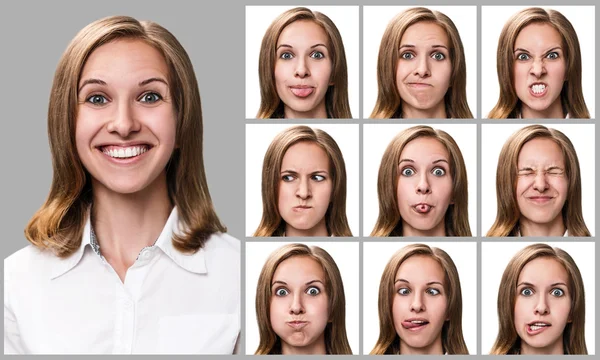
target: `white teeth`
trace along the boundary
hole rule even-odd
[[[424,324],[425,322],[426,321],[414,320],[412,321],[411,322],[411,323],[416,324]]]
[[[103,150],[103,153],[111,157],[116,158],[129,158],[134,157],[146,152],[149,148],[146,146],[135,146],[133,147],[122,148],[116,149],[107,149]]]
[[[539,94],[545,91],[546,86],[543,84],[536,84],[531,87],[533,92],[536,94]]]
[[[531,331],[536,331],[540,329],[548,326],[547,324],[541,323],[534,323],[536,324],[531,324],[530,327]]]

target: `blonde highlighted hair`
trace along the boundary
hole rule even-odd
[[[443,351],[448,354],[469,354],[462,332],[462,296],[459,275],[456,267],[452,259],[444,250],[423,244],[412,244],[404,247],[395,253],[386,265],[380,281],[378,305],[380,332],[379,337],[370,355],[400,354],[400,338],[395,329],[392,308],[395,293],[394,284],[397,272],[403,262],[414,255],[428,256],[439,263],[444,272],[444,289],[447,295],[447,304],[446,315],[447,319],[444,323],[441,336]]]
[[[399,174],[398,167],[400,157],[405,146],[411,141],[421,137],[429,137],[437,140],[447,149],[450,159],[450,170],[453,184],[452,191],[452,202],[449,206],[444,217],[445,229],[447,236],[471,236],[471,232],[468,219],[468,188],[466,166],[460,149],[452,137],[444,131],[435,129],[428,126],[419,125],[404,130],[394,137],[386,149],[382,158],[378,175],[377,187],[379,202],[379,213],[376,224],[370,236],[376,237],[391,236],[402,236],[402,220],[398,206],[397,191]]]
[[[458,31],[452,20],[443,13],[422,7],[415,7],[404,11],[393,18],[388,25],[381,40],[377,64],[377,71],[378,93],[376,104],[369,118],[401,118],[403,113],[401,97],[396,84],[396,75],[400,53],[399,49],[401,40],[405,32],[410,26],[420,22],[434,23],[442,28],[448,36],[450,57],[452,68],[449,87],[444,98],[446,115],[449,118],[474,118],[469,108],[466,96],[466,64],[463,45]]]
[[[485,236],[492,237],[519,236],[519,220],[521,216],[516,197],[516,189],[518,177],[518,160],[519,154],[524,144],[533,139],[538,138],[550,139],[558,145],[562,152],[565,164],[565,174],[568,180],[567,197],[562,210],[563,223],[568,231],[569,236],[592,236],[584,222],[582,211],[582,202],[581,173],[578,158],[574,146],[568,137],[558,130],[539,125],[529,125],[517,131],[510,136],[502,148],[499,157],[496,178],[497,214],[493,225]]]
[[[491,118],[516,118],[520,117],[522,103],[517,96],[514,85],[514,48],[516,40],[521,30],[528,25],[534,23],[548,24],[555,28],[562,38],[563,51],[566,62],[566,76],[560,96],[564,116],[568,114],[570,118],[589,118],[590,116],[584,99],[582,87],[582,67],[580,46],[576,32],[572,25],[566,17],[556,10],[547,10],[537,7],[532,7],[520,11],[512,16],[503,27],[498,43],[497,58],[497,71],[500,88],[500,95],[497,103],[487,116]]]
[[[348,97],[348,73],[345,52],[341,34],[330,18],[319,12],[303,7],[298,7],[286,11],[277,17],[271,24],[264,35],[261,46],[259,58],[259,76],[261,100],[257,118],[284,118],[284,104],[280,99],[276,89],[274,72],[277,59],[277,42],[282,31],[290,24],[299,20],[306,20],[311,21],[320,26],[325,32],[329,40],[328,48],[330,52],[332,67],[330,84],[325,96],[325,105],[328,118],[352,118]]]
[[[202,152],[203,132],[201,107],[198,86],[190,59],[181,45],[173,35],[158,24],[123,16],[112,16],[93,22],[80,31],[68,46],[58,64],[51,91],[48,114],[48,131],[53,167],[53,179],[49,195],[46,201],[29,222],[25,230],[25,236],[36,247],[50,250],[60,257],[66,257],[78,249],[81,243],[83,230],[92,200],[91,176],[81,163],[75,144],[75,129],[78,106],[78,86],[81,72],[90,54],[98,47],[118,39],[132,39],[142,41],[157,49],[164,57],[169,70],[169,81],[176,117],[176,142],[179,146],[172,155],[166,169],[168,192],[171,201],[178,209],[182,224],[187,228],[185,234],[173,236],[173,245],[182,252],[194,252],[200,248],[212,233],[226,231],[214,211],[206,180]]]
[[[335,262],[328,252],[319,247],[295,243],[282,246],[270,254],[261,271],[256,290],[256,311],[260,337],[260,342],[255,354],[259,355],[272,354],[281,354],[281,340],[271,326],[270,313],[271,298],[273,294],[272,287],[273,276],[278,266],[285,260],[295,256],[302,256],[310,258],[320,264],[325,275],[325,291],[328,297],[329,321],[324,331],[326,354],[353,354],[347,338],[345,320],[345,296],[343,284],[340,272]]]
[[[514,315],[519,275],[526,264],[535,259],[544,257],[556,260],[564,267],[569,277],[568,289],[571,296],[571,310],[569,316],[571,321],[567,323],[563,333],[563,348],[565,354],[587,355],[587,349],[585,341],[585,294],[582,276],[573,258],[564,250],[544,244],[539,243],[525,247],[515,254],[508,264],[503,274],[498,293],[498,306],[499,332],[490,353],[498,355],[511,354],[520,354],[521,340],[517,334],[514,322]]]
[[[261,221],[253,236],[258,237],[281,236],[285,233],[286,224],[278,210],[279,186],[281,179],[281,165],[286,152],[293,145],[299,142],[311,142],[322,148],[327,155],[329,162],[329,171],[332,181],[332,188],[331,200],[325,216],[325,220],[328,233],[333,236],[352,236],[348,223],[346,215],[346,172],[344,159],[340,149],[334,139],[324,131],[301,125],[291,127],[278,134],[271,143],[264,157],[262,173],[262,192],[263,212]]]

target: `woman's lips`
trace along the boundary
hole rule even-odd
[[[289,326],[295,329],[295,330],[299,330],[303,328],[308,325],[308,322],[306,321],[290,321],[286,323]]]
[[[536,335],[544,331],[551,326],[551,324],[544,322],[533,322],[535,323],[531,323],[526,326],[527,333],[530,335]]]
[[[417,331],[422,329],[430,323],[426,320],[404,320],[406,321],[402,321],[402,326],[406,329],[412,331]]]
[[[301,98],[305,98],[309,96],[314,92],[315,88],[311,86],[294,86],[290,87],[291,92],[296,96]]]
[[[420,203],[418,204],[412,205],[412,207],[414,210],[416,212],[420,214],[426,214],[430,212],[433,207],[432,205],[425,203]]]
[[[300,206],[293,207],[293,211],[298,212],[304,212],[309,210],[312,209],[312,206],[302,205],[298,205]]]
[[[536,204],[542,205],[547,203],[551,201],[554,198],[550,196],[530,196],[532,197],[528,197],[528,200]]]
[[[534,97],[542,97],[546,95],[548,90],[548,85],[544,83],[535,83],[529,86],[529,88],[530,95]]]

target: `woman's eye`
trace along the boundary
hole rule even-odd
[[[552,59],[557,59],[559,58],[559,54],[556,52],[551,52],[546,55],[546,58],[550,59],[554,60]]]
[[[439,289],[432,288],[430,288],[426,290],[426,293],[430,295],[434,295],[433,296],[441,294],[441,291],[437,290]]]
[[[414,54],[410,53],[411,52],[406,52],[400,55],[402,56],[400,56],[402,59],[409,60],[413,59],[415,57]]]
[[[433,175],[438,176],[440,177],[445,175],[446,173],[446,172],[443,168],[437,167],[433,169],[432,172]]]
[[[108,100],[105,96],[96,94],[97,95],[92,95],[87,98],[86,101],[94,105],[100,105],[108,103]]]
[[[551,290],[551,295],[555,296],[556,297],[560,297],[564,296],[565,292],[561,289],[557,288]]]
[[[292,59],[293,57],[293,55],[292,54],[288,52],[286,52],[282,53],[279,57],[280,59],[289,60],[287,59]]]
[[[286,182],[290,182],[294,180],[294,176],[292,175],[283,175],[282,178],[283,181]]]
[[[275,293],[276,296],[285,296],[289,294],[288,290],[284,288],[280,288],[276,290]]]
[[[306,294],[313,296],[320,294],[320,289],[316,287],[310,287],[306,290]]]
[[[399,295],[401,295],[405,296],[409,294],[410,294],[410,290],[407,288],[399,288],[401,289],[397,289],[399,290],[397,291]]]
[[[159,94],[152,92],[142,95],[142,96],[140,99],[140,101],[145,103],[149,103],[151,104],[159,101],[163,99],[162,98]]]
[[[529,296],[533,295],[533,290],[529,288],[525,288],[521,290],[520,294],[524,296]]]
[[[523,61],[528,60],[530,58],[529,55],[525,54],[526,53],[522,53],[517,55],[517,59]]]
[[[415,171],[413,169],[409,168],[406,168],[401,171],[401,175],[409,177],[415,174]]]
[[[313,58],[317,59],[321,59],[325,58],[325,55],[320,51],[314,51],[310,56]]]
[[[318,182],[321,182],[325,180],[326,179],[325,176],[321,175],[314,175],[313,174],[312,179]]]
[[[435,52],[437,53],[433,53],[431,57],[436,60],[439,61],[444,60],[446,57],[443,53],[439,52]]]

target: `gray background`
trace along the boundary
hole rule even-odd
[[[425,5],[522,5],[522,1],[510,0],[506,1],[468,0],[442,1],[390,0],[371,2],[366,0],[290,1],[196,1],[192,0],[76,1],[72,0],[36,1],[0,0],[0,110],[0,150],[2,155],[2,169],[0,173],[0,224],[3,230],[0,248],[2,259],[28,244],[23,235],[24,226],[47,197],[52,174],[47,135],[47,111],[50,87],[58,60],[70,41],[81,28],[93,21],[109,15],[129,15],[141,20],[152,20],[162,25],[175,35],[187,51],[193,63],[201,92],[204,124],[204,158],[210,191],[218,214],[228,228],[228,232],[242,241],[242,270],[245,262],[244,223],[244,133],[245,123],[268,123],[270,121],[244,120],[244,103],[245,5]],[[596,5],[594,0],[575,1],[538,0],[525,3],[547,7],[554,5]],[[428,241],[477,241],[478,259],[478,288],[481,288],[481,236],[467,239],[428,239]],[[456,123],[477,123],[479,137],[482,123],[497,123],[497,120],[479,120],[482,112],[478,110],[478,120],[469,121],[447,120]],[[358,266],[362,274],[362,246],[367,237],[356,238],[361,254]],[[377,123],[363,118],[349,121],[327,121],[333,123]],[[242,302],[242,335],[240,352],[245,353],[243,335],[245,312]],[[477,349],[471,349],[472,353],[487,353],[488,349],[481,349],[481,339],[479,335]],[[482,89],[480,64],[477,65],[478,88]],[[491,40],[481,38],[481,19],[478,23],[478,42]],[[479,334],[482,330],[480,303],[478,305]],[[543,242],[563,240],[561,238],[544,238]],[[481,109],[481,97],[479,93],[477,109]],[[368,353],[371,349],[361,348],[359,353]],[[246,285],[242,279],[242,300]],[[362,31],[362,6],[360,12],[360,27]],[[505,239],[485,239],[485,241],[505,241]],[[362,87],[358,98],[362,105]],[[358,145],[362,152],[362,135]],[[362,299],[362,279],[359,285]],[[435,120],[424,122],[435,125]],[[481,209],[480,196],[476,198]],[[577,241],[595,241],[591,238]],[[481,16],[481,6],[476,13]],[[479,63],[484,59],[478,54]],[[482,160],[478,150],[478,162]],[[363,51],[361,43],[360,59]],[[598,48],[596,35],[596,53]]]

